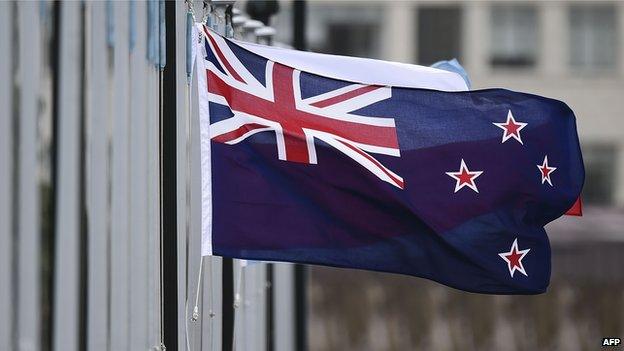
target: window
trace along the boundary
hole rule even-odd
[[[600,5],[571,5],[569,12],[570,38],[570,62],[572,67],[577,68],[588,68],[592,69],[611,68],[615,65],[617,48],[616,31],[616,10],[615,6],[608,4]]]
[[[616,148],[612,145],[602,145],[589,145],[583,147],[583,156],[586,174],[584,187],[582,193],[583,200],[588,204],[609,205],[613,203],[613,194],[615,190],[614,174],[616,173]]]
[[[381,22],[383,18],[383,8],[376,6],[364,6],[356,4],[339,2],[335,4],[323,2],[310,2],[308,16],[308,30],[309,44],[311,51],[335,54],[375,58],[380,57],[380,36]]]
[[[377,46],[379,29],[377,25],[373,23],[330,23],[328,29],[328,41],[326,51],[336,54],[364,57],[372,56],[376,57],[379,50]]]
[[[531,67],[535,65],[537,55],[538,43],[538,27],[536,9],[534,6],[526,5],[496,5],[491,8],[491,35],[490,62],[493,67]]]
[[[418,40],[417,51],[418,64],[425,65],[430,65],[441,60],[446,60],[454,58],[460,58],[461,26],[461,8],[457,6],[434,7],[424,6],[418,9],[418,22],[417,20]]]

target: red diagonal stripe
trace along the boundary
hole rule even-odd
[[[381,88],[378,86],[364,86],[342,94],[323,100],[316,102],[310,105],[317,107],[322,108],[336,104],[344,101],[375,90]]]
[[[243,79],[241,78],[230,64],[221,51],[219,47],[216,42],[209,33],[205,26],[204,25],[204,30],[208,38],[212,44],[217,55],[221,61],[225,66],[226,69],[230,74],[235,79],[240,82],[244,83]]]
[[[350,144],[340,140],[337,141],[339,141],[344,145],[368,159],[368,160],[372,162],[384,173],[389,177],[390,177],[395,184],[402,189],[404,189],[404,181],[398,178],[387,170],[381,163],[371,156],[357,148],[351,145]]]
[[[255,123],[250,123],[244,125],[233,131],[226,133],[213,137],[213,140],[218,141],[216,142],[226,143],[236,139],[251,131],[263,128],[267,128],[267,126]]]

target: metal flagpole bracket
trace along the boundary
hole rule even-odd
[[[243,29],[243,39],[246,41],[252,42],[256,42],[256,37],[255,33],[256,29],[258,29],[264,26],[264,25],[261,21],[250,19],[244,23],[242,27]]]
[[[185,0],[185,3],[187,7],[187,12],[192,15],[193,22],[196,22],[196,18],[194,8],[194,4],[193,0]]]
[[[273,39],[276,33],[276,30],[272,27],[268,26],[264,26],[255,30],[254,35],[255,33],[257,43],[266,45],[270,45],[269,46],[273,44]]]
[[[213,24],[212,18],[211,15],[213,11],[213,8],[209,0],[203,0],[203,12],[202,23],[206,25],[207,27],[212,28]]]
[[[242,36],[242,28],[245,22],[246,22],[250,19],[246,16],[247,15],[241,14],[237,15],[234,15],[232,19],[232,25],[234,33],[234,37],[241,38]]]
[[[227,37],[231,37],[231,31],[232,30],[228,31],[228,26],[231,30],[231,11],[228,16],[228,11],[236,1],[230,0],[212,0],[211,3],[214,9],[213,13],[215,21],[213,23],[213,29],[220,34],[224,35]]]

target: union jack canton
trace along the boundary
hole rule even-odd
[[[233,114],[230,118],[211,124],[211,140],[231,145],[239,143],[259,132],[270,131],[275,133],[278,159],[287,161],[314,164],[318,163],[314,139],[321,140],[344,154],[383,180],[399,188],[404,188],[403,179],[374,158],[371,153],[400,157],[394,119],[357,115],[355,111],[391,97],[391,89],[387,87],[353,84],[302,99],[300,77],[301,71],[270,61],[266,62],[264,84],[259,81],[238,58],[226,40],[204,28],[209,49],[215,54],[215,60],[207,60],[208,98],[211,102],[229,107]]]

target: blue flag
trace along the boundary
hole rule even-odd
[[[465,91],[445,91],[331,78],[264,57],[247,47],[205,29],[197,63],[202,153],[202,209],[203,253],[245,259],[295,262],[399,273],[430,279],[462,290],[481,293],[530,294],[545,292],[550,278],[550,247],[544,226],[566,212],[578,197],[585,177],[573,112],[562,101],[501,89]],[[323,60],[322,55],[309,54],[303,58]]]

